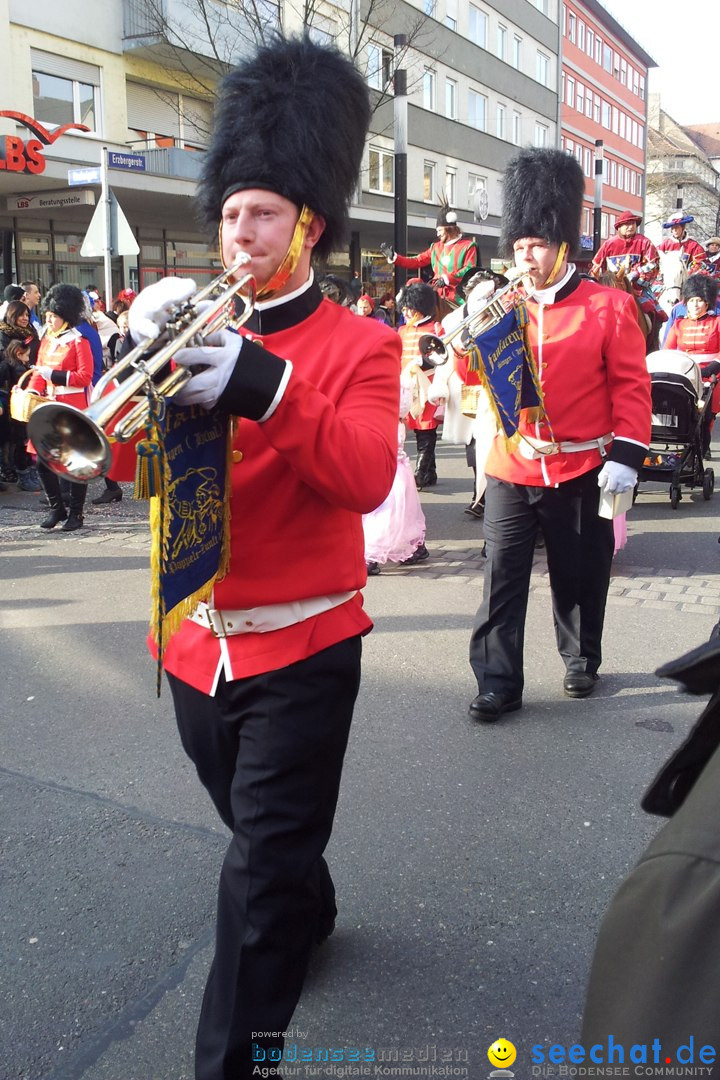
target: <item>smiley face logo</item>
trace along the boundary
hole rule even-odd
[[[510,1042],[503,1038],[499,1038],[488,1048],[488,1058],[491,1064],[499,1068],[507,1068],[513,1064],[516,1058],[517,1054],[515,1046]]]

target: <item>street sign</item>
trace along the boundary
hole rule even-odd
[[[97,167],[81,168],[68,170],[68,182],[69,186],[73,186],[87,184],[100,184],[102,181],[101,167]]]
[[[133,255],[138,253],[139,246],[130,226],[114,194],[110,191],[110,255]],[[108,242],[106,235],[105,208],[101,200],[94,213],[80,251],[82,257],[103,257],[106,253]]]
[[[140,154],[130,153],[121,153],[109,151],[107,156],[108,160],[107,163],[109,168],[144,172],[146,169],[146,161],[144,156]]]
[[[69,193],[66,188],[61,190],[40,192],[32,195],[20,195],[9,197],[6,202],[9,210],[43,210],[56,209],[86,205],[95,205],[95,192],[88,190]]]

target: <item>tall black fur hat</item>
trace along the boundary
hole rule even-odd
[[[400,294],[399,305],[401,309],[407,307],[420,313],[424,316],[435,316],[437,309],[437,295],[430,285],[420,282],[407,284]]]
[[[700,273],[696,273],[687,278],[682,290],[682,298],[686,301],[694,297],[698,297],[706,303],[710,312],[714,312],[718,293],[718,283],[712,278],[706,274]]]
[[[358,177],[370,115],[369,93],[365,81],[350,60],[334,47],[317,45],[307,34],[293,38],[278,37],[228,74],[222,83],[216,107],[213,134],[205,160],[199,194],[200,209],[208,223],[219,223],[223,203],[233,192],[255,188],[272,191],[300,206],[304,204],[325,220],[326,228],[314,250],[323,258],[343,244],[349,205]]]
[[[560,150],[537,148],[530,148],[522,151],[509,162],[503,179],[503,207],[499,248],[501,256],[511,256],[514,242],[524,237],[540,237],[553,244],[568,243],[570,257],[579,250],[580,242],[580,228],[585,182],[582,170],[575,158]]]
[[[43,311],[56,314],[71,326],[76,326],[83,319],[85,308],[85,301],[82,291],[75,285],[61,283],[52,286],[45,295],[43,303]]]

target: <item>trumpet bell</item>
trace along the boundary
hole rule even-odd
[[[112,455],[110,445],[101,427],[85,412],[71,405],[49,402],[35,408],[29,433],[33,445],[39,457],[53,472],[74,482],[86,483],[107,473],[112,464]]]

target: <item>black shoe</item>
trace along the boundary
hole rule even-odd
[[[65,521],[68,516],[66,511],[63,507],[52,509],[50,514],[40,523],[40,527],[44,529],[52,529],[62,521]]]
[[[469,715],[471,719],[483,722],[490,723],[498,720],[503,714],[519,710],[522,706],[522,698],[496,692],[479,693],[469,705]]]
[[[427,560],[429,557],[429,552],[424,543],[422,543],[410,557],[404,560],[401,560],[400,565],[414,565]]]
[[[91,500],[94,505],[101,505],[121,500],[123,495],[121,488],[106,488],[104,492],[98,497]]]
[[[61,530],[64,531],[74,531],[82,527],[84,522],[83,515],[71,511]]]
[[[366,562],[367,574],[369,576],[374,576],[379,575],[381,571],[380,566],[377,562],[373,561]]]
[[[474,517],[480,519],[484,516],[484,498],[482,498],[469,505],[465,508],[464,513]]]
[[[567,696],[575,699],[587,697],[592,694],[596,686],[599,676],[588,672],[567,672],[563,681],[563,690]]]

